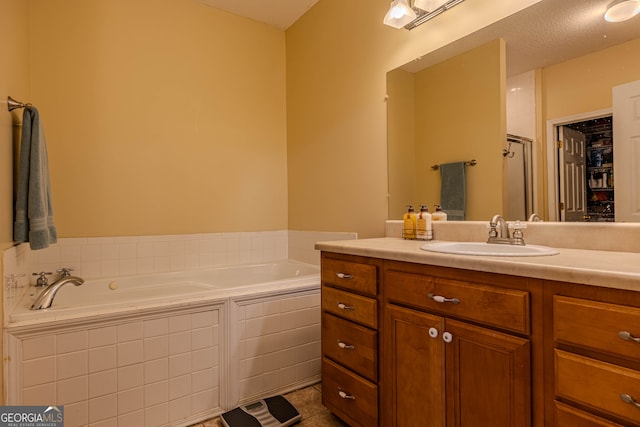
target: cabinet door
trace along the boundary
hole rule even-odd
[[[444,410],[445,399],[444,392],[444,342],[440,336],[444,326],[444,318],[392,305],[388,305],[385,312],[384,362],[383,375],[385,379],[382,411],[385,422],[383,426],[414,427],[441,427],[445,425]]]
[[[447,426],[470,426],[515,427],[531,425],[531,411],[530,344],[528,340],[460,322],[447,319],[445,331],[451,334],[451,342],[446,345],[446,370]]]

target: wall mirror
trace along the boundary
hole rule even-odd
[[[452,162],[476,160],[476,165],[466,168],[466,219],[483,221],[500,212],[510,219],[525,219],[534,211],[546,220],[564,220],[560,197],[564,196],[558,171],[557,132],[562,125],[612,114],[612,88],[640,78],[640,15],[621,23],[607,23],[603,17],[610,0],[544,0],[490,26],[387,73],[389,219],[400,219],[408,204],[429,206],[430,212],[440,200],[440,174],[432,166]],[[634,181],[615,173],[616,185],[631,187],[634,193],[640,193]],[[529,129],[513,131],[513,123],[524,116]],[[610,175],[606,181],[585,178],[588,185],[595,182],[613,182]],[[514,173],[508,163],[514,160],[520,169]],[[513,111],[512,105],[521,102],[520,97],[528,100]],[[521,87],[528,88],[525,95],[518,94]],[[587,156],[586,165],[594,160]]]

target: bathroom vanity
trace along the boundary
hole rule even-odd
[[[640,424],[640,294],[640,253],[563,249],[555,256],[525,257],[468,256],[432,253],[420,250],[420,242],[389,238],[317,243],[316,247],[322,251],[322,372],[324,405],[352,426],[481,426],[629,426]]]

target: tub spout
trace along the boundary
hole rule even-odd
[[[57,293],[60,288],[69,283],[73,283],[75,286],[79,286],[84,283],[84,279],[74,276],[67,276],[61,278],[53,283],[49,285],[41,292],[32,305],[30,309],[33,310],[40,310],[50,308]]]

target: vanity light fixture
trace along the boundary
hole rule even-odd
[[[383,22],[388,25],[398,29],[403,27],[410,30],[418,26],[460,3],[465,0],[393,0]],[[409,5],[413,1],[413,6]]]
[[[640,0],[624,0],[614,4],[608,8],[604,16],[604,19],[609,22],[620,22],[625,21],[632,18],[636,15],[640,13]]]

